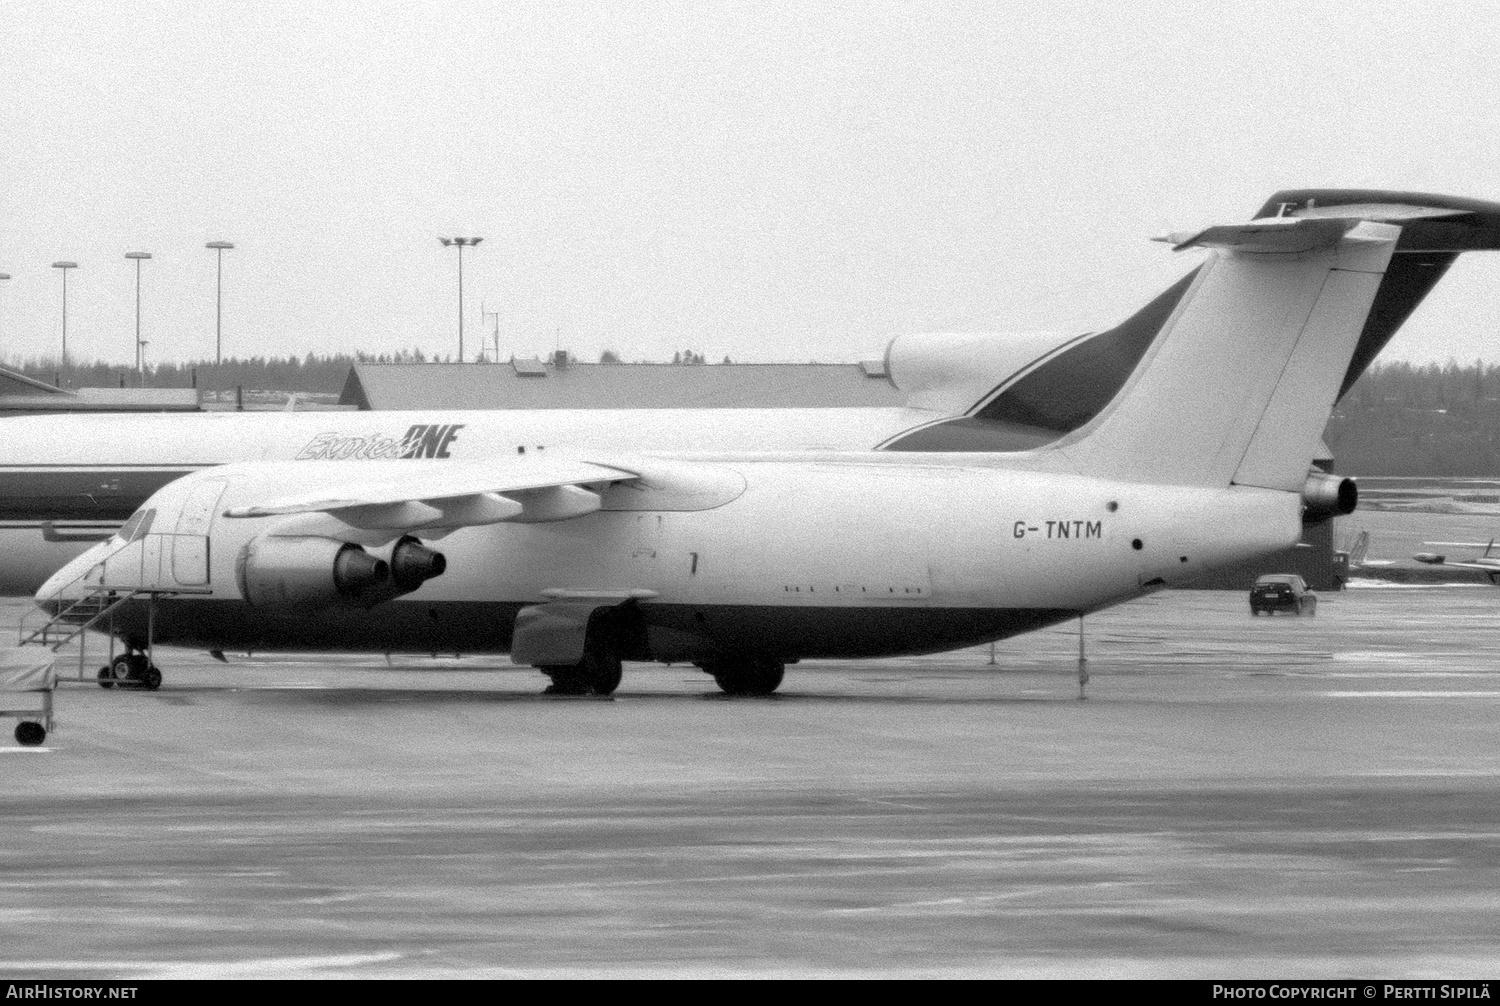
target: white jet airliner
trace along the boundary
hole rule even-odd
[[[620,683],[622,659],[695,662],[730,693],[770,693],[788,664],[807,657],[863,657],[940,651],[990,641],[1063,621],[1297,542],[1303,523],[1354,509],[1354,484],[1310,470],[1330,409],[1461,251],[1500,247],[1500,205],[1436,195],[1307,189],[1277,194],[1252,221],[1170,236],[1175,249],[1207,249],[1204,262],[1117,328],[1068,340],[1052,336],[915,336],[896,339],[886,353],[890,378],[909,395],[909,409],[309,415],[126,418],[108,436],[137,438],[155,479],[169,476],[116,535],[68,563],[36,595],[46,612],[105,611],[130,652],[121,665],[133,678],[161,679],[139,651],[152,640],[213,649],[505,653],[550,675],[554,691],[609,694]],[[218,457],[201,453],[214,436],[235,442]]]

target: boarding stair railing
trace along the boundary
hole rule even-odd
[[[21,618],[18,632],[19,646],[43,646],[57,652],[74,641],[78,642],[78,681],[88,683],[118,680],[124,669],[116,667],[116,636],[113,615],[129,602],[144,598],[147,602],[146,667],[154,666],[153,658],[156,601],[163,596],[212,593],[209,588],[175,584],[169,588],[158,583],[149,584],[144,568],[137,583],[106,583],[102,574],[104,563],[136,543],[129,541],[74,580],[59,587]],[[87,632],[93,628],[105,632],[109,640],[108,660],[97,677],[90,676],[87,669]]]
[[[48,606],[39,605],[21,617],[18,632],[18,646],[44,646],[56,653],[75,641],[78,645],[77,680],[84,683],[92,680],[87,671],[87,632],[107,620],[110,639],[108,667],[114,664],[113,614],[123,605],[145,593],[145,589],[104,585],[96,581],[98,567],[94,567],[80,577],[53,592]]]
[[[52,614],[40,608],[28,613],[21,621],[19,645],[23,646],[35,644],[47,647],[56,652],[114,612],[125,603],[148,592],[144,590],[91,585],[85,588],[83,593]],[[42,624],[34,625],[39,618]]]

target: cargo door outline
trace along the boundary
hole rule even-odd
[[[158,534],[148,534],[140,541],[142,546],[139,585],[144,590],[159,590],[171,585],[163,583],[163,559],[170,554],[170,535]]]
[[[210,533],[217,503],[227,485],[224,481],[215,480],[202,482],[189,493],[181,509],[171,543],[171,578],[177,584],[187,586],[202,586],[210,583]]]
[[[130,531],[129,540],[101,563],[100,574],[100,585],[115,586],[131,589],[140,589],[146,586],[146,564],[147,538],[155,520],[156,509],[142,511],[138,524],[133,518],[122,531]]]

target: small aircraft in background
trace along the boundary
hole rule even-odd
[[[1481,555],[1465,560],[1450,560],[1443,554],[1428,552],[1415,553],[1412,557],[1415,561],[1429,565],[1440,565],[1457,568],[1472,569],[1483,571],[1493,584],[1500,585],[1500,556],[1493,553],[1497,540],[1493,538],[1486,542],[1423,542],[1424,545],[1464,548],[1481,548],[1485,551]]]
[[[1347,540],[1344,547],[1335,553],[1348,573],[1352,575],[1358,574],[1375,575],[1368,572],[1372,569],[1390,567],[1397,564],[1394,560],[1366,558],[1371,538],[1369,530],[1361,530],[1356,536]]]

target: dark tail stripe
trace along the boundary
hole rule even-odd
[[[1120,391],[1200,271],[1194,269],[1117,327],[1074,342],[1060,352],[1000,387],[970,415],[911,430],[883,445],[883,449],[902,451],[1005,452],[1035,449],[1091,421]]]

